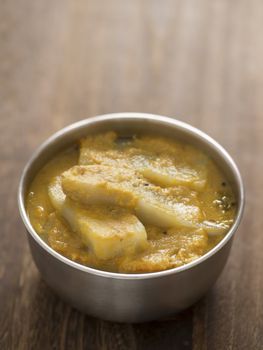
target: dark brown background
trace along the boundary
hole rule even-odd
[[[263,349],[263,232],[263,175],[263,0],[105,0],[1,0],[0,5],[0,184],[1,197],[0,208],[1,227],[0,246],[0,349],[199,349]],[[85,316],[65,305],[42,281],[32,261],[21,221],[18,214],[16,199],[17,183],[23,166],[34,149],[53,132],[70,123],[89,116],[118,111],[141,111],[177,117],[204,130],[224,145],[240,166],[246,184],[247,204],[245,216],[236,238],[227,266],[217,284],[200,303],[171,320],[138,325],[113,324]]]

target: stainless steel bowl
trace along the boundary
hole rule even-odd
[[[24,169],[21,179],[18,192],[18,202],[21,216],[27,230],[31,251],[36,264],[43,277],[56,293],[73,306],[86,313],[104,319],[121,322],[142,322],[168,316],[189,307],[204,295],[217,279],[227,261],[234,235],[240,222],[244,206],[244,189],[241,177],[237,167],[231,157],[218,143],[201,131],[177,120],[161,116],[139,113],[117,113],[90,118],[71,125],[54,134],[36,150]],[[124,274],[101,271],[78,264],[64,257],[49,247],[37,234],[31,224],[25,208],[25,200],[29,185],[36,174],[41,168],[53,155],[69,146],[83,136],[108,130],[116,130],[124,135],[141,132],[149,132],[184,140],[205,150],[215,161],[225,173],[235,192],[238,204],[236,217],[233,226],[221,242],[210,251],[200,258],[186,265],[169,270],[159,272],[139,274]]]

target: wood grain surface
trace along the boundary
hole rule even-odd
[[[1,0],[0,5],[0,188],[1,199],[0,206],[1,231],[0,246],[0,349],[45,349],[144,349],[192,349],[197,350],[232,349],[243,350],[263,348],[263,156],[263,0],[257,0],[75,0]],[[93,115],[121,111],[140,111],[177,117],[202,129],[223,144],[239,164],[246,186],[247,204],[243,222],[236,237],[227,266],[213,289],[196,305],[171,319],[136,325],[117,324],[91,318],[76,311],[65,304],[45,285],[37,271],[30,254],[23,225],[19,217],[16,199],[17,185],[22,168],[34,149],[52,133],[67,124]]]

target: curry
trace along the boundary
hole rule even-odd
[[[225,176],[210,157],[201,150],[187,143],[153,135],[145,135],[121,136],[113,131],[81,138],[79,144],[55,156],[37,174],[30,187],[27,197],[27,211],[33,227],[43,240],[59,253],[75,262],[101,270],[123,273],[144,273],[165,270],[184,265],[202,256],[220,242],[232,225],[236,214],[236,205],[234,193]]]

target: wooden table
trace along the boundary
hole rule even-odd
[[[263,0],[161,0],[74,0],[20,0],[2,0],[0,7],[0,187],[1,199],[0,208],[1,228],[0,251],[0,349],[45,349],[152,349],[239,349],[263,349],[263,175]],[[176,117],[201,128],[224,145],[240,166],[246,184],[247,203],[245,216],[234,243],[229,261],[222,275],[212,290],[195,306],[169,320],[138,325],[114,324],[83,315],[62,302],[43,282],[33,263],[17,208],[16,195],[18,181],[22,168],[34,149],[53,132],[70,123],[89,116],[117,111],[140,111]]]

